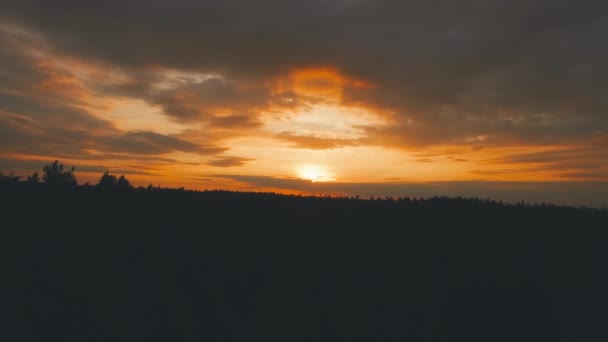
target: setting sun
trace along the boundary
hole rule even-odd
[[[544,6],[516,6],[506,0],[500,10],[488,7],[488,17],[496,20],[476,21],[485,7],[469,0],[457,5],[410,1],[396,2],[377,0],[315,2],[305,6],[288,0],[266,3],[234,1],[220,6],[214,1],[132,1],[137,13],[116,17],[127,8],[86,4],[81,1],[54,2],[33,0],[26,6],[3,6],[0,18],[0,172],[24,178],[57,159],[77,169],[79,183],[96,184],[105,170],[125,176],[135,186],[168,186],[195,190],[268,191],[280,193],[325,193],[366,196],[463,195],[567,204],[608,206],[608,120],[604,89],[604,31],[595,20],[574,20],[590,24],[568,27],[568,36],[553,35],[559,27],[534,25],[534,32],[498,27],[502,24],[526,22],[530,18],[543,18]],[[519,39],[527,45],[530,34],[537,39],[516,61],[490,51],[508,51]],[[567,17],[580,11],[565,11],[557,1],[555,24],[571,22]],[[314,25],[300,25],[301,19],[315,17]],[[563,55],[563,45],[574,46],[572,55]],[[538,61],[555,61],[539,70]],[[498,193],[497,187],[513,195]]]
[[[313,182],[323,182],[330,181],[334,180],[329,173],[326,168],[316,165],[303,165],[298,167],[297,172],[299,178],[312,181]]]

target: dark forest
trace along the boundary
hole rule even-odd
[[[513,341],[600,341],[608,337],[605,329],[608,277],[605,267],[608,256],[608,211],[599,209],[504,203],[483,199],[447,198],[393,198],[366,200],[356,198],[291,196],[275,194],[132,187],[125,178],[104,174],[97,185],[76,185],[74,173],[56,162],[45,169],[41,181],[36,173],[25,180],[3,175],[0,187],[2,272],[1,299],[5,326],[0,333],[6,341]]]

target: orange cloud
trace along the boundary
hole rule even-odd
[[[347,86],[355,88],[370,88],[375,86],[372,83],[365,80],[353,78],[343,74],[336,67],[328,66],[312,67],[295,68],[289,71],[277,80],[275,86],[275,93],[281,93],[292,92],[301,97],[320,101],[341,102],[344,89]]]
[[[44,78],[33,85],[33,91],[42,92],[47,94],[69,98],[73,101],[76,100],[80,100],[84,104],[93,97],[90,91],[88,91],[82,81],[77,77],[70,73],[65,71],[51,59],[46,59],[39,61],[36,65],[36,69]]]
[[[305,135],[298,135],[291,132],[283,132],[274,136],[278,139],[291,143],[293,148],[302,148],[316,150],[322,150],[338,148],[348,146],[358,146],[358,139],[352,139],[330,138]]]

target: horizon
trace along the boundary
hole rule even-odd
[[[588,184],[580,197],[572,196],[573,189],[581,186],[580,182],[563,182],[559,183],[551,182],[538,183],[522,182],[453,182],[401,183],[395,182],[373,183],[320,182],[295,177],[289,178],[224,175],[214,175],[219,179],[225,178],[229,180],[233,178],[252,184],[250,188],[231,188],[227,186],[212,188],[192,188],[149,183],[133,183],[127,178],[132,188],[145,189],[151,186],[155,189],[195,191],[196,192],[221,191],[248,193],[266,193],[280,195],[285,195],[342,198],[355,198],[364,200],[375,199],[399,199],[403,198],[418,199],[427,199],[439,197],[488,200],[507,204],[548,205],[605,209],[605,203],[595,201],[595,198],[601,198],[606,194],[606,190],[593,183]],[[88,180],[84,181],[78,178],[77,168],[72,169],[60,163],[67,172],[73,172],[77,186],[100,186],[102,177],[107,175],[117,178],[124,175],[111,173],[107,170],[93,181]],[[0,175],[18,182],[29,182],[30,174],[17,175],[13,172],[4,173],[0,169]],[[553,201],[546,201],[548,193],[552,195]],[[45,172],[34,171],[41,177]],[[46,182],[38,180],[34,182],[41,184]],[[536,190],[525,192],[532,187]]]
[[[471,0],[449,3],[348,0],[324,1],[269,1],[262,5],[239,0],[230,4],[213,1],[154,1],[108,2],[8,0],[0,16],[0,171],[28,175],[56,159],[76,170],[79,183],[96,183],[104,171],[126,176],[135,186],[157,185],[196,190],[226,190],[370,197],[421,197],[444,196],[479,197],[502,201],[567,205],[608,206],[608,104],[605,93],[608,85],[605,34],[608,29],[607,4],[591,0],[581,4],[544,0],[534,4]]]

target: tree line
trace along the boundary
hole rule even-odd
[[[389,206],[409,205],[423,207],[440,207],[445,206],[454,208],[462,205],[467,206],[472,205],[485,208],[498,207],[539,208],[564,209],[568,208],[577,209],[606,211],[606,207],[596,208],[588,207],[584,205],[578,206],[568,206],[545,203],[519,201],[514,204],[487,198],[457,196],[453,197],[443,196],[419,197],[400,196],[396,197],[388,196],[384,197],[374,196],[364,201],[359,195],[349,196],[318,195],[312,194],[307,195],[299,194],[283,194],[271,192],[256,192],[248,193],[239,191],[223,190],[215,190],[204,190],[203,193],[214,193],[218,196],[225,196],[267,198],[278,201],[293,198],[300,200],[305,200],[309,199],[318,201],[329,202],[345,201],[350,202],[369,202],[370,205]],[[78,187],[78,182],[75,175],[75,167],[67,168],[56,159],[54,162],[44,166],[41,174],[37,171],[24,177],[15,175],[13,171],[6,174],[0,171],[0,185],[15,184],[27,185],[32,184],[44,184],[57,189],[69,189]],[[123,175],[118,176],[105,171],[93,187],[101,190],[128,191],[135,189],[130,181]],[[150,184],[146,187],[140,186],[136,190],[158,191],[167,192],[175,191],[182,192],[187,190],[183,187],[172,189]],[[92,187],[88,182],[80,187]],[[199,192],[194,190],[188,190],[188,192]]]
[[[68,188],[77,186],[78,184],[75,174],[75,167],[67,168],[56,159],[53,163],[46,165],[42,169],[42,177],[37,170],[26,177],[24,181],[30,184],[35,184],[44,183],[54,187]],[[108,171],[105,171],[95,186],[102,189],[115,190],[129,190],[133,188],[129,180],[123,175],[117,176],[112,174]],[[12,172],[6,175],[0,171],[0,183],[13,183],[22,182],[22,176],[17,176]]]

